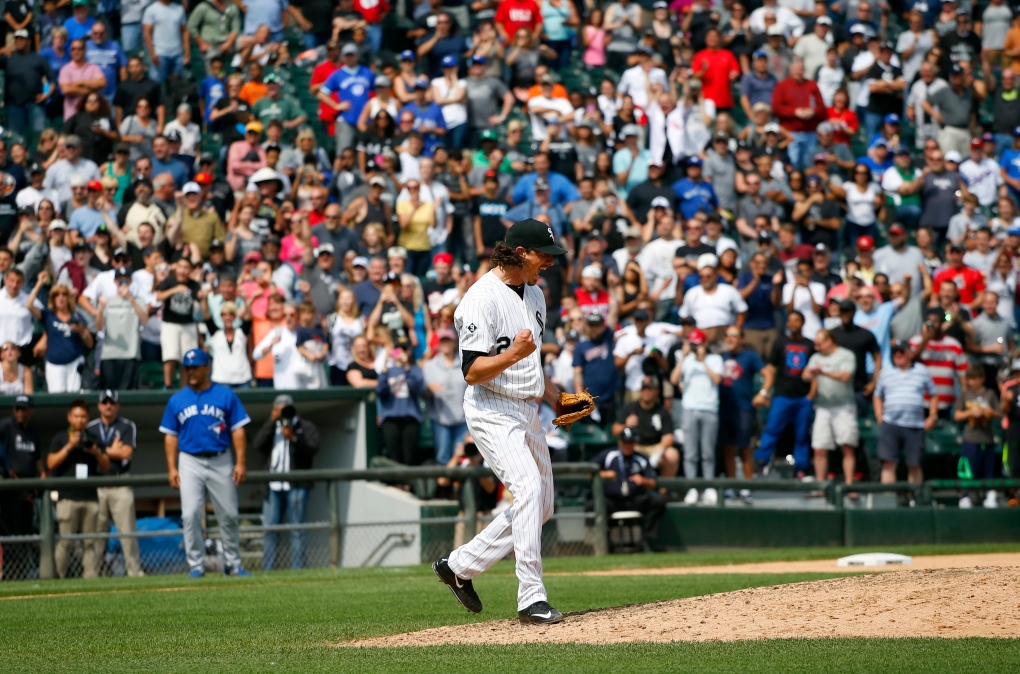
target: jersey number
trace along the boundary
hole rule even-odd
[[[511,342],[510,338],[506,337],[501,337],[497,339],[496,346],[496,350],[495,352],[497,356],[502,353],[509,348]]]

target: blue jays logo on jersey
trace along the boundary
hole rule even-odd
[[[221,432],[225,430],[226,426],[221,422],[215,422],[207,427],[207,430],[212,431],[218,438]]]

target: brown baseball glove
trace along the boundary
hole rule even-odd
[[[574,423],[591,414],[595,407],[595,398],[590,395],[587,390],[583,389],[577,393],[560,392],[559,403],[559,416],[552,422],[557,426],[564,426],[568,428]]]

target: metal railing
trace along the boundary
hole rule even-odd
[[[437,466],[357,469],[316,469],[277,473],[254,471],[247,474],[246,482],[256,484],[274,481],[326,482],[328,522],[304,524],[301,528],[328,532],[328,564],[335,567],[340,565],[343,555],[344,533],[360,527],[381,527],[401,524],[390,522],[351,523],[342,522],[339,487],[342,482],[367,481],[395,483],[444,477],[461,483],[463,518],[424,518],[413,523],[420,525],[448,525],[462,522],[466,532],[476,531],[480,520],[473,482],[480,478],[494,476],[487,467],[451,468]],[[38,544],[38,578],[51,579],[57,576],[54,558],[57,536],[53,509],[50,505],[50,491],[73,488],[132,487],[167,487],[167,476],[163,474],[128,475],[92,477],[84,480],[72,478],[17,479],[0,481],[0,491],[42,491],[38,535],[4,538],[7,544],[21,545]],[[558,484],[581,484],[591,487],[594,507],[591,542],[592,552],[597,555],[607,554],[607,516],[602,479],[595,465],[586,463],[554,464],[553,472]],[[155,532],[115,533],[106,532],[60,535],[64,539],[85,541],[86,545],[115,538],[128,537],[140,538],[181,535],[182,529],[172,529]],[[292,531],[295,525],[277,525],[266,527],[242,527],[242,540],[245,534]],[[217,529],[209,529],[206,534],[217,534]],[[570,514],[558,519],[570,519]]]

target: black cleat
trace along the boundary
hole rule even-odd
[[[558,610],[550,606],[549,602],[543,601],[538,601],[526,609],[518,612],[518,616],[520,624],[554,624],[563,621],[564,617]]]
[[[450,588],[457,600],[468,610],[473,613],[480,613],[483,607],[480,599],[475,591],[471,580],[466,580],[459,577],[450,569],[448,562],[448,556],[444,556],[433,563],[432,568],[439,579]]]

